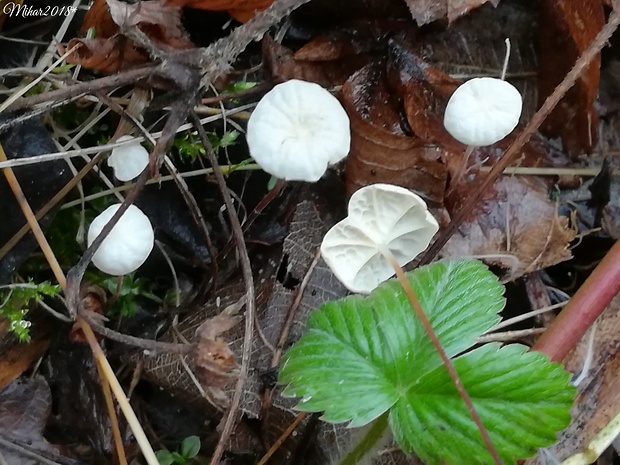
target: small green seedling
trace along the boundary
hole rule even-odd
[[[198,159],[206,154],[205,150],[195,131],[187,131],[184,135],[176,137],[172,146],[180,156],[191,161]],[[209,140],[213,148],[216,152],[221,148],[226,148],[235,145],[240,134],[237,130],[225,131],[221,136],[215,132],[208,133]]]
[[[56,295],[60,292],[60,287],[52,284],[46,281],[38,284],[32,282],[26,283],[19,283],[0,286],[0,320],[5,318],[8,322],[8,330],[14,333],[21,342],[29,342],[30,336],[29,329],[31,324],[25,317],[28,311],[29,302],[34,300],[38,301],[47,296],[52,297]]]
[[[325,304],[310,315],[306,334],[284,355],[278,382],[285,385],[284,395],[302,398],[296,408],[310,412],[323,412],[323,421],[358,427],[374,423],[369,432],[342,463],[358,463],[350,458],[371,449],[389,425],[396,441],[405,453],[415,453],[428,464],[490,464],[494,461],[454,384],[422,325],[413,312],[405,291],[396,279],[381,284],[367,297],[356,295]],[[448,356],[452,361],[504,464],[513,464],[518,459],[529,457],[555,442],[557,432],[568,426],[575,389],[570,383],[570,374],[559,364],[550,362],[544,354],[528,351],[527,347],[516,344],[503,346],[494,343],[476,347],[476,338],[496,326],[505,303],[503,286],[483,263],[473,260],[458,260],[435,263],[406,274],[407,278]]]
[[[164,450],[157,451],[155,454],[160,464],[161,465],[189,465],[200,450],[201,444],[200,439],[196,436],[189,436],[182,441],[179,451],[171,452]]]
[[[119,283],[117,277],[113,277],[100,272],[87,272],[86,277],[89,282],[105,289],[111,295],[116,297],[115,302],[109,308],[110,313],[114,316],[131,317],[135,316],[138,305],[135,298],[143,297],[159,303],[160,299],[150,290],[152,283],[148,280],[144,278],[136,278],[134,273],[123,276],[119,288]]]

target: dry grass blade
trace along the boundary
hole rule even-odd
[[[84,320],[79,319],[78,324],[84,332],[95,356],[98,366],[102,369],[103,376],[114,392],[121,407],[149,465],[159,465],[151,446],[123,392],[121,387],[103,352],[99,346],[89,325]],[[66,291],[67,281],[65,276],[39,225],[37,220],[23,193],[18,181],[11,168],[3,168],[4,174],[39,244],[60,286]],[[122,444],[116,443],[120,461],[125,453],[120,451]],[[6,155],[0,145],[0,160],[6,160]],[[115,421],[115,414],[110,409],[111,421]],[[120,441],[120,433],[114,433],[114,438]],[[109,409],[111,406],[111,399],[106,401]],[[114,429],[118,432],[118,421]],[[105,385],[103,385],[104,393],[106,392]]]

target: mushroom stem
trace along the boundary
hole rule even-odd
[[[451,360],[447,355],[429,321],[404,271],[388,247],[382,246],[380,250],[385,259],[388,261],[394,270],[418,318],[422,324],[433,345],[439,354],[460,396],[466,405],[467,409],[478,428],[481,434],[483,441],[488,449],[496,465],[502,465],[501,459],[480,417],[474,407],[472,401],[461,380]]]
[[[462,161],[452,181],[451,182],[450,193],[454,190],[466,172],[469,158],[475,149],[477,147],[469,145],[466,149],[463,156]]]

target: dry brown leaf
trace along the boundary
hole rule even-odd
[[[368,65],[354,74],[343,86],[343,102],[351,121],[352,138],[351,150],[346,163],[347,192],[351,193],[364,185],[382,182],[400,185],[411,189],[434,204],[441,205],[443,201],[447,177],[447,170],[441,159],[442,153],[440,147],[412,135],[404,117],[400,112],[400,100],[398,95],[387,86],[385,71],[381,65]]]
[[[499,0],[405,0],[413,17],[420,26],[439,19],[448,18],[448,21],[451,22],[470,11],[488,2],[497,7]]]
[[[276,42],[268,35],[263,39],[262,46],[265,66],[276,80],[283,81],[294,79],[298,79],[317,83],[328,88],[338,85],[342,85],[353,72],[361,67],[368,59],[367,55],[348,54],[343,56],[343,46],[339,43],[326,43],[329,39],[320,39],[315,43],[311,42],[296,53]],[[324,56],[325,60],[320,60],[320,56]],[[331,60],[336,55],[337,59]]]
[[[572,67],[576,60],[587,48],[604,25],[605,19],[601,0],[542,0],[540,4],[540,15],[539,22],[545,26],[539,28],[538,67],[538,95],[540,104],[550,95]],[[600,54],[577,80],[575,84],[565,95],[550,116],[546,118],[541,127],[544,132],[553,137],[561,137],[566,151],[576,156],[591,151],[596,143],[598,135],[598,119],[594,104],[598,92],[600,76]]]
[[[7,325],[5,320],[0,320],[0,390],[16,379],[45,353],[49,345],[52,333],[56,327],[55,320],[49,318],[45,312],[31,311],[28,315],[27,319],[31,322],[30,333],[31,340],[27,343],[21,342],[11,333],[7,333]]]
[[[0,436],[6,441],[16,444],[26,444],[28,450],[48,459],[61,455],[59,449],[46,441],[42,434],[51,410],[51,396],[49,386],[43,377],[39,376],[31,379],[16,380],[0,391]],[[35,458],[29,457],[0,444],[0,451],[7,464],[36,465],[41,463]]]
[[[0,390],[17,378],[45,353],[50,343],[49,336],[36,340],[32,340],[28,343],[23,343],[15,342],[7,346],[2,343],[3,335],[0,335]],[[0,332],[2,332],[1,324],[0,326]]]
[[[568,218],[557,215],[557,205],[548,198],[548,184],[541,179],[523,176],[504,176],[495,183],[485,201],[481,203],[470,219],[464,223],[441,251],[442,257],[486,256],[486,260],[497,264],[508,270],[506,279],[513,280],[523,275],[567,260],[572,257],[568,246],[577,233],[568,227]],[[467,195],[464,191],[457,191],[454,196],[462,198]],[[453,206],[452,211],[456,210],[459,206]]]
[[[85,34],[91,28],[95,28],[95,36],[99,38],[108,38],[117,33],[118,27],[110,15],[106,0],[94,0],[93,4],[89,8],[85,15],[80,34]]]
[[[200,325],[196,332],[197,343],[193,356],[197,376],[204,387],[222,388],[237,378],[239,368],[234,354],[225,340],[217,336],[231,329],[241,321],[242,317],[238,315],[234,315],[241,305],[241,301],[228,307],[220,314],[208,319]]]
[[[253,18],[257,13],[266,9],[273,3],[273,0],[167,0],[166,4],[184,7],[188,7],[198,9],[214,11],[227,11],[236,19],[241,22],[246,22]]]
[[[130,40],[117,35],[119,27],[137,27],[149,37],[157,47],[173,49],[187,49],[193,47],[181,23],[180,16],[181,8],[171,5],[164,5],[158,0],[145,0],[132,4],[117,0],[96,0],[85,16],[82,28],[83,32],[94,26],[96,33],[96,39],[73,39],[68,43],[69,48],[81,43],[81,48],[68,57],[67,62],[74,63],[109,74],[124,70],[149,61],[148,54],[134,45]]]
[[[579,391],[572,412],[572,421],[568,428],[561,433],[559,442],[547,451],[559,462],[578,452],[612,419],[620,412],[620,295],[615,297],[590,331],[594,331],[590,363],[586,362],[591,333],[587,333],[579,344],[564,361],[565,368],[573,373],[576,379],[581,378],[578,387]],[[527,461],[526,465],[554,463],[537,458]],[[587,365],[587,372],[581,377],[582,372]]]
[[[121,35],[106,39],[71,39],[68,44],[69,49],[79,44],[81,46],[67,58],[67,63],[72,63],[79,64],[89,69],[100,71],[107,74],[112,74],[122,70],[128,69],[148,61],[148,55],[136,47],[129,41]]]

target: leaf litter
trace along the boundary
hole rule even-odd
[[[513,138],[477,153],[467,177],[460,183],[453,182],[464,148],[443,131],[442,112],[447,98],[465,75],[499,73],[506,35],[514,42],[508,74],[525,93],[526,119],[564,74],[602,26],[602,7],[593,12],[582,35],[574,18],[588,13],[579,2],[569,2],[563,10],[545,1],[546,14],[557,18],[550,29],[540,28],[539,40],[565,33],[573,39],[567,53],[555,53],[559,66],[541,60],[545,53],[554,54],[553,46],[545,49],[535,62],[532,7],[509,1],[449,0],[442,2],[405,2],[411,16],[403,18],[401,4],[390,10],[400,12],[386,21],[368,17],[340,23],[336,20],[309,41],[263,38],[262,55],[274,81],[301,77],[328,87],[343,86],[340,96],[352,120],[353,148],[344,170],[348,193],[373,182],[389,182],[409,187],[427,199],[445,227],[489,166],[496,162]],[[229,444],[232,452],[253,453],[274,443],[297,415],[272,382],[273,372],[283,351],[304,334],[308,313],[322,304],[347,294],[316,255],[317,239],[340,215],[316,200],[316,195],[303,194],[293,200],[295,213],[283,249],[264,262],[265,280],[258,285],[259,309],[250,373],[240,407],[245,416]],[[571,259],[569,246],[579,233],[550,192],[556,188],[553,179],[520,175],[500,177],[483,201],[442,251],[444,257],[479,256],[503,269],[505,278],[511,280]],[[181,21],[182,7],[229,11],[237,20],[246,21],[271,1],[208,1],[140,2],[139,7],[114,0],[96,1],[84,26],[96,27],[96,39],[71,39],[83,45],[71,58],[87,68],[112,73],[152,61],[147,52],[121,35],[125,29],[137,26],[158,47],[164,50],[193,48]],[[231,396],[230,383],[235,377],[244,332],[237,318],[220,312],[243,301],[244,287],[234,283],[194,306],[203,311],[182,320],[177,330],[191,341],[202,323],[202,340],[194,356],[184,357],[184,363],[197,371],[205,387],[220,390],[214,397],[224,403],[205,402],[177,355],[141,358],[146,365],[146,377],[174,393],[196,401],[217,421]],[[599,80],[594,63],[549,121],[545,134],[560,137],[565,147],[540,136],[525,146],[520,168],[542,168],[572,163],[565,155],[590,151],[596,146],[597,109],[594,103]],[[313,436],[307,457],[320,464],[339,456],[360,432],[318,422],[311,416],[302,421],[299,433],[287,440],[278,452],[278,464],[296,457],[307,438],[303,431]],[[372,463],[395,464],[418,462],[390,448],[389,437],[384,452]],[[614,194],[603,208],[605,232],[612,233]],[[617,372],[611,356],[600,357],[598,365],[604,367],[603,379]],[[335,6],[316,1],[299,10],[322,13]],[[577,407],[586,418],[596,402],[582,397]],[[439,20],[426,28],[417,29],[411,18],[420,25]],[[294,35],[300,16],[299,11],[290,29]],[[594,423],[588,434],[599,429],[603,423]],[[260,419],[260,429],[253,428],[251,420]],[[356,14],[351,9],[341,12],[341,17]],[[579,445],[589,437],[581,432]],[[598,395],[608,403],[608,394]],[[611,395],[611,412],[616,402]]]

